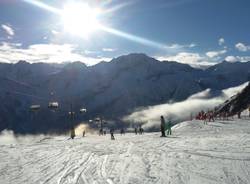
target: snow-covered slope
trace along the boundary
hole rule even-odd
[[[173,128],[174,135],[166,138],[160,138],[158,133],[147,133],[143,135],[126,134],[125,136],[115,135],[116,141],[111,141],[109,136],[88,135],[84,138],[79,137],[74,140],[70,140],[65,136],[45,137],[41,136],[37,137],[21,137],[17,139],[6,135],[0,136],[0,183],[9,184],[24,184],[45,183],[58,184],[69,183],[73,184],[94,183],[107,184],[118,183],[160,183],[211,184],[217,183],[224,184],[234,183],[241,184],[250,184],[250,125],[249,120],[232,120],[228,121],[221,121],[205,125],[200,121],[185,122],[177,125]]]

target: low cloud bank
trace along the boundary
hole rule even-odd
[[[70,130],[64,134],[46,134],[31,135],[33,134],[25,135],[20,135],[16,134],[11,130],[2,130],[4,131],[0,132],[0,146],[4,145],[13,146],[20,144],[28,144],[39,143],[46,140],[51,139],[55,139],[56,137],[60,139],[65,140],[70,137]],[[87,123],[82,122],[77,126],[75,128],[75,134],[80,137],[83,135],[83,131],[84,131],[88,134],[91,134],[96,133],[96,130],[92,129]]]
[[[13,131],[4,130],[4,132],[3,130],[0,134],[0,145],[6,145],[13,144],[17,143],[17,141],[15,136],[13,132]]]
[[[0,132],[0,146],[3,145],[11,145],[24,144],[28,143],[27,144],[35,142],[39,142],[40,141],[48,138],[48,136],[42,134],[38,135],[17,135],[11,130],[2,130],[4,131]]]
[[[137,110],[131,114],[123,118],[125,121],[134,123],[143,122],[143,128],[147,129],[159,127],[160,117],[162,114],[165,118],[169,118],[173,121],[178,122],[185,120],[190,119],[191,114],[194,115],[200,111],[203,110],[213,109],[216,106],[222,103],[229,98],[234,95],[241,91],[241,90],[247,86],[248,82],[239,86],[222,90],[220,95],[215,97],[211,97],[211,90],[207,89],[201,92],[195,94],[191,96],[187,99],[181,102],[161,104],[161,105],[152,106],[141,108]]]

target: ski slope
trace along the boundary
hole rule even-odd
[[[25,137],[16,139],[14,138],[10,141],[3,141],[4,137],[1,137],[0,162],[0,184],[43,184],[47,183],[56,184],[81,184],[86,183],[115,184],[119,183],[126,184],[149,183],[180,184],[184,183],[195,184],[212,184],[216,183],[225,184],[233,183],[238,184],[250,184],[250,120],[231,120],[229,121],[219,121],[205,125],[200,121],[194,121],[184,122],[175,126],[173,130],[174,135],[166,138],[160,138],[159,133],[147,133],[143,135],[126,134],[125,137],[115,133],[116,140],[112,141],[109,136],[88,135],[84,138],[79,137],[74,140],[68,140],[67,136],[35,137]]]

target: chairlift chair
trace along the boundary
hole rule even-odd
[[[30,108],[31,111],[35,112],[39,110],[40,110],[41,106],[39,105],[31,105]]]
[[[101,120],[99,117],[97,118],[95,118],[95,122],[100,122]]]
[[[82,113],[86,113],[88,111],[84,108],[80,109],[80,111],[81,115]]]
[[[48,107],[49,109],[54,110],[58,109],[59,105],[59,103],[57,102],[49,102]]]

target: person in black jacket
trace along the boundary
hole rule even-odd
[[[137,127],[136,126],[134,130],[136,135],[137,135],[138,131]]]
[[[75,129],[73,127],[70,132],[70,138],[73,139],[75,138]]]
[[[165,120],[163,116],[161,116],[161,126],[160,124],[161,132],[161,137],[166,137],[165,132]]]
[[[111,140],[115,140],[114,134],[114,130],[112,129],[110,129]]]

